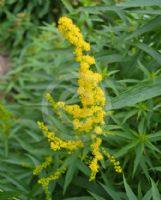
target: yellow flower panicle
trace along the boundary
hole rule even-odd
[[[53,161],[51,156],[47,156],[49,157],[46,157],[45,162],[44,162],[41,164],[37,166],[36,167],[33,171],[33,172],[34,175],[38,175],[41,171],[49,166],[52,162]]]
[[[73,151],[80,147],[81,149],[83,146],[83,142],[81,141],[65,141],[57,137],[54,132],[49,131],[47,126],[42,122],[37,122],[38,125],[41,130],[42,128],[42,130],[48,139],[49,143],[50,141],[50,146],[53,151],[56,151],[62,149],[60,148],[65,149],[71,151]]]
[[[53,111],[54,112],[58,115],[59,115],[58,105],[57,104],[54,99],[51,95],[52,94],[48,93],[45,95],[46,100],[51,104]]]
[[[96,126],[102,125],[104,122],[104,118],[105,114],[104,110],[105,100],[105,96],[103,90],[99,87],[99,83],[102,79],[102,77],[99,73],[93,72],[90,68],[91,65],[95,64],[95,60],[93,56],[85,55],[84,56],[83,51],[90,51],[90,44],[85,41],[78,27],[73,24],[72,20],[66,17],[60,17],[58,24],[58,29],[69,42],[75,47],[74,52],[76,59],[80,64],[78,83],[79,86],[77,91],[79,95],[82,105],[81,107],[77,105],[66,105],[61,103],[61,107],[67,112],[73,116],[73,123],[74,129],[79,131],[88,132],[94,130]],[[101,134],[103,131],[97,128],[95,132]],[[60,106],[59,102],[57,106]]]
[[[94,143],[91,145],[92,151],[92,153],[94,157],[91,162],[89,166],[90,170],[91,168],[91,173],[89,181],[90,180],[91,181],[95,179],[95,177],[99,170],[99,166],[98,161],[102,160],[103,158],[103,157],[100,151],[99,150],[100,144],[101,146],[102,140],[100,138],[96,138]]]
[[[113,165],[116,172],[118,173],[122,173],[122,167],[120,166],[120,162],[115,159],[114,156],[112,156],[107,152],[106,151],[103,147],[102,150],[103,153],[109,160]]]
[[[48,186],[50,182],[55,180],[59,179],[62,174],[65,173],[66,169],[64,168],[62,169],[58,169],[52,173],[52,174],[47,177],[40,178],[38,181],[39,184],[41,184],[46,194],[46,200],[52,200],[51,193],[49,191]]]
[[[75,26],[70,18],[66,17],[61,17],[58,22],[58,29],[68,41],[72,44],[77,47],[76,50],[76,55],[79,55],[83,50],[88,51],[90,50],[90,44],[84,41],[83,36],[80,31],[78,27]]]

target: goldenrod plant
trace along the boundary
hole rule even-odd
[[[161,86],[161,48],[160,39],[161,31],[160,26],[161,18],[160,13],[161,1],[139,0],[79,0],[44,1],[40,0],[27,1],[3,0],[0,3],[0,53],[5,59],[9,54],[11,67],[7,74],[0,77],[0,98],[6,112],[10,111],[17,120],[5,135],[0,128],[0,199],[42,200],[46,199],[61,200],[124,200],[130,199],[139,200],[160,200],[161,192],[161,159],[160,143],[161,139]],[[6,125],[5,121],[0,120],[1,128]],[[9,139],[8,145],[4,141],[4,135]],[[1,107],[0,117],[5,117]],[[6,147],[4,154],[4,146],[8,147],[8,156]],[[58,22],[59,16],[63,16]]]
[[[106,101],[105,95],[103,90],[98,83],[102,80],[101,74],[93,71],[91,65],[95,65],[95,59],[91,56],[83,53],[90,50],[90,44],[85,41],[82,34],[80,30],[73,22],[70,18],[66,17],[61,17],[58,22],[58,29],[67,40],[74,46],[74,50],[75,60],[80,63],[80,66],[78,78],[78,92],[81,104],[66,105],[65,102],[58,102],[57,104],[50,94],[47,94],[46,97],[49,102],[52,106],[54,112],[59,116],[59,120],[61,120],[61,114],[58,110],[64,110],[72,119],[72,127],[74,131],[72,140],[67,140],[61,139],[59,135],[59,131],[54,128],[55,132],[49,130],[47,126],[42,122],[38,122],[38,126],[44,133],[47,138],[50,145],[51,150],[56,151],[65,150],[69,153],[65,156],[70,157],[75,151],[79,151],[77,156],[81,158],[81,162],[84,162],[83,156],[83,152],[86,148],[86,157],[91,155],[91,159],[89,162],[89,167],[91,172],[89,179],[91,181],[95,180],[96,176],[100,169],[100,162],[103,158],[104,154],[113,164],[116,172],[121,173],[122,169],[118,161],[115,160],[102,146],[102,135],[104,134],[103,127],[105,115],[105,111],[104,108]],[[41,184],[46,194],[46,199],[51,200],[52,197],[48,189],[49,183],[59,178],[61,174],[65,172],[65,168],[68,168],[68,166],[59,168],[51,174],[38,180],[38,183]],[[52,158],[48,157],[45,162],[38,166],[34,169],[33,174],[38,174],[44,169],[48,167],[52,162]],[[84,135],[88,135],[86,136],[84,140]]]

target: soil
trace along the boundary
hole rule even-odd
[[[7,55],[0,55],[0,76],[4,75],[6,72],[7,74],[7,72],[10,68],[11,67],[10,62],[9,56]]]
[[[10,61],[10,59],[8,55],[6,54],[2,54],[4,55],[0,54],[0,78],[8,72],[11,66]],[[0,90],[0,100],[3,99],[4,93],[4,92]],[[2,84],[2,80],[0,80],[0,84]]]

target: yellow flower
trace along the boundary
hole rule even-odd
[[[46,200],[52,200],[51,194],[48,189],[48,186],[50,182],[56,180],[60,178],[60,176],[67,170],[64,168],[62,169],[58,169],[51,174],[47,177],[40,178],[38,181],[39,184],[41,184],[45,192],[46,196]]]
[[[87,55],[83,55],[82,58],[82,62],[88,63],[90,65],[95,64],[95,60],[94,57]]]
[[[96,126],[98,127],[95,127],[95,131],[97,134],[101,134],[103,132],[101,127],[100,126]]]
[[[40,165],[36,166],[36,167],[33,172],[34,175],[37,175],[38,174],[44,169],[51,164],[52,160],[52,157],[50,156],[48,156],[45,161],[46,162],[44,162]]]
[[[60,108],[64,108],[65,104],[64,102],[60,101],[58,103],[57,101],[57,106]]]
[[[54,112],[58,113],[58,105],[57,104],[51,95],[52,94],[47,93],[45,96],[45,97],[47,100],[51,105]]]
[[[54,132],[49,131],[47,126],[42,122],[37,122],[38,126],[44,133],[48,139],[48,140],[50,143],[50,148],[54,151],[60,150],[62,148],[70,151],[74,151],[76,149],[80,147],[81,149],[84,145],[82,141],[76,141],[72,140],[74,141],[67,140],[69,141],[65,141],[56,136]]]
[[[83,36],[80,31],[78,27],[77,27],[73,24],[72,20],[67,17],[61,17],[58,22],[58,29],[69,42],[75,46],[77,46],[78,49],[79,47],[82,52],[84,50],[89,51],[90,49],[90,44],[84,41]]]
[[[118,173],[122,173],[122,167],[120,166],[120,162],[115,159],[114,156],[112,156],[107,152],[106,151],[103,147],[102,150],[103,153],[109,160],[113,165],[116,172]]]
[[[92,153],[94,157],[89,166],[90,170],[91,168],[91,173],[89,181],[90,180],[91,181],[95,179],[95,177],[99,170],[99,166],[98,161],[102,160],[103,158],[103,157],[100,151],[99,150],[100,144],[101,146],[102,140],[100,138],[96,138],[94,143],[91,145],[92,151]]]
[[[91,65],[95,64],[95,60],[93,56],[83,54],[83,51],[89,51],[90,49],[90,44],[85,41],[78,27],[77,27],[73,24],[72,20],[67,17],[61,17],[58,23],[58,29],[69,42],[74,45],[75,49],[74,48],[74,53],[76,57],[76,61],[80,63],[80,67],[78,81],[79,86],[77,91],[82,104],[82,106],[74,105],[63,105],[62,107],[65,111],[73,116],[73,123],[74,129],[79,131],[88,132],[92,131],[95,127],[96,124],[99,125],[103,124],[104,120],[105,113],[104,110],[105,100],[105,96],[103,90],[99,87],[98,83],[102,80],[102,76],[99,73],[93,72],[90,68]],[[99,112],[96,111],[99,106]],[[100,133],[102,132],[100,131],[96,131]]]

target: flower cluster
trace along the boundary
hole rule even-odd
[[[46,194],[46,200],[52,200],[51,194],[48,189],[48,186],[50,182],[55,180],[59,179],[62,174],[65,173],[66,169],[67,168],[62,168],[64,169],[58,169],[51,174],[47,177],[40,178],[38,181],[39,184],[41,184]]]
[[[49,131],[47,126],[42,122],[39,122],[37,123],[40,129],[42,129],[42,130],[48,139],[49,143],[50,141],[50,146],[53,151],[56,151],[62,149],[60,148],[65,149],[71,151],[72,151],[78,148],[79,147],[83,147],[83,142],[79,141],[69,141],[71,140],[65,141],[56,136],[54,132]]]
[[[95,58],[88,55],[83,55],[83,51],[90,51],[90,44],[84,41],[83,37],[78,27],[73,24],[72,20],[66,17],[61,17],[58,23],[58,29],[69,42],[74,45],[75,49],[74,50],[76,61],[80,62],[80,68],[79,73],[78,84],[79,86],[77,91],[79,95],[82,104],[81,108],[79,105],[64,105],[63,109],[67,112],[73,116],[73,123],[74,129],[80,131],[87,132],[91,131],[95,129],[95,132],[99,134],[102,133],[101,126],[104,122],[104,117],[105,113],[103,108],[105,104],[105,96],[103,90],[99,87],[99,83],[102,79],[102,76],[98,73],[94,72],[90,69],[91,65],[95,64]]]
[[[113,165],[116,172],[118,173],[122,173],[122,169],[120,165],[120,162],[115,159],[113,155],[112,157],[102,146],[101,148],[102,140],[103,139],[101,139],[97,137],[96,137],[94,141],[95,141],[91,146],[93,158],[90,163],[89,166],[90,170],[91,168],[91,173],[89,181],[90,180],[91,181],[95,179],[95,177],[99,170],[99,166],[98,162],[103,159],[103,155],[106,156]]]
[[[90,44],[84,41],[83,35],[81,33],[78,27],[73,24],[72,20],[67,17],[61,17],[58,22],[58,29],[68,41],[76,47],[75,50],[76,58],[79,62],[81,60],[82,56],[82,52],[83,50],[88,51],[90,50]]]
[[[59,115],[58,105],[57,104],[53,98],[50,93],[47,93],[45,96],[46,100],[50,103],[54,112],[58,115]]]
[[[122,167],[120,166],[120,162],[115,159],[113,155],[112,157],[103,147],[102,150],[103,153],[109,160],[114,166],[115,171],[118,173],[122,173]]]
[[[50,156],[46,157],[45,163],[44,161],[42,164],[41,164],[37,166],[36,167],[33,172],[34,175],[38,175],[43,169],[47,168],[47,166],[49,166],[52,162],[53,161],[51,156]]]
[[[99,150],[100,144],[101,146],[102,140],[100,138],[96,138],[94,143],[91,145],[92,153],[94,157],[89,166],[89,167],[91,170],[90,181],[94,180],[96,175],[99,170],[98,160],[99,161],[103,159],[103,157],[100,151]]]

